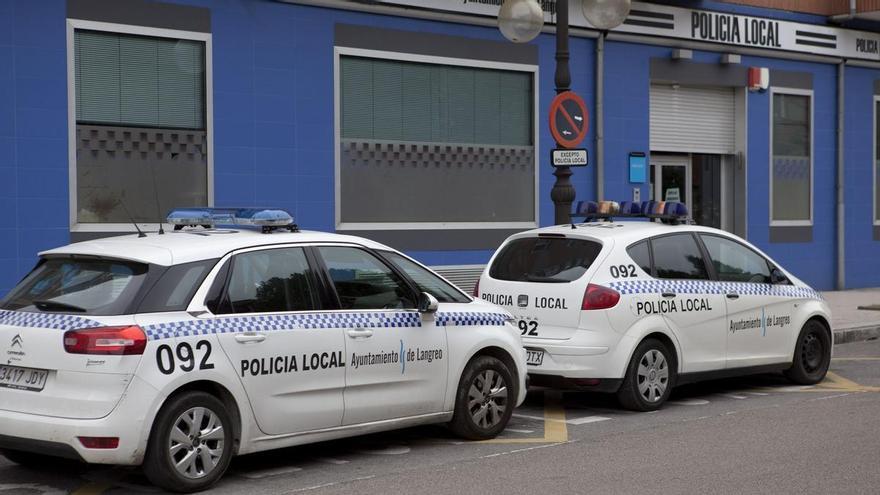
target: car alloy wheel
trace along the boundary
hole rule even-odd
[[[197,479],[205,477],[216,469],[224,454],[225,440],[224,426],[218,416],[212,411],[204,407],[194,407],[182,413],[174,423],[170,431],[168,442],[168,453],[172,464],[180,475],[190,479]]]
[[[491,429],[501,422],[508,405],[508,388],[503,376],[491,369],[487,369],[476,375],[468,391],[468,406],[473,422],[481,428],[486,429]]]

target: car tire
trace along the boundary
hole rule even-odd
[[[626,409],[637,411],[651,411],[659,409],[668,398],[674,385],[675,373],[675,356],[662,341],[654,339],[646,339],[637,346],[629,363],[623,383],[617,393],[618,402]]]
[[[155,421],[151,432],[143,466],[144,473],[152,483],[166,490],[181,493],[189,493],[207,489],[218,481],[227,469],[233,454],[234,445],[233,426],[231,417],[224,404],[214,396],[204,392],[187,392],[172,399],[161,409]]]
[[[824,379],[829,367],[831,358],[831,337],[827,328],[817,320],[810,320],[803,327],[796,342],[793,358],[792,366],[783,373],[792,382],[802,385],[810,385],[818,383]]]
[[[468,440],[486,440],[496,437],[506,426],[511,416],[516,403],[517,386],[509,369],[501,360],[490,356],[478,356],[470,361],[463,372],[457,389],[454,416],[448,427],[457,435]]]

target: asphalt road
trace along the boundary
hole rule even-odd
[[[829,379],[815,387],[795,387],[775,374],[711,382],[679,388],[666,408],[654,413],[631,413],[618,409],[607,396],[534,390],[500,439],[484,443],[460,442],[441,427],[423,427],[236,458],[213,494],[364,493],[450,494],[617,493],[877,493],[880,481],[880,341],[837,345]],[[60,463],[35,471],[13,465],[0,456],[0,495],[19,495],[158,493],[135,468],[88,468]]]

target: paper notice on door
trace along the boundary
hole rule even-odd
[[[681,200],[680,193],[680,188],[668,188],[665,190],[664,201],[672,201],[677,202]]]

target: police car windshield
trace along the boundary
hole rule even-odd
[[[95,315],[106,315],[123,314],[137,294],[147,274],[148,266],[144,264],[126,261],[95,258],[62,257],[42,260],[33,271],[18,284],[0,304],[1,309],[37,312],[53,312]]]
[[[504,247],[495,259],[489,273],[490,277],[499,280],[544,283],[566,283],[579,279],[589,269],[601,250],[601,244],[594,241],[561,237],[527,237],[513,240]]]

